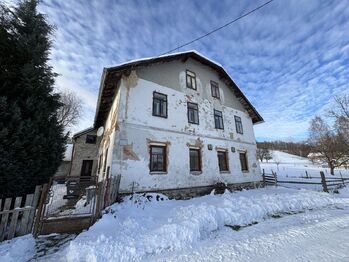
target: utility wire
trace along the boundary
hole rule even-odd
[[[202,39],[224,28],[251,14],[269,4],[275,0],[270,0],[248,12],[223,25],[209,32],[208,32],[201,36],[183,44],[177,47],[159,55],[159,56],[167,54],[177,50],[178,49],[184,47]]]

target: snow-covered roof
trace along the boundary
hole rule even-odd
[[[94,123],[94,127],[97,128],[102,125],[103,125],[112,104],[112,99],[117,89],[117,85],[123,74],[139,66],[143,66],[150,65],[155,63],[172,61],[178,59],[184,59],[191,58],[196,60],[205,65],[209,66],[218,72],[222,78],[226,80],[228,84],[232,89],[235,95],[247,111],[251,118],[253,123],[259,123],[264,121],[261,116],[238,87],[222,65],[206,57],[200,53],[194,50],[189,51],[173,53],[155,57],[151,57],[134,60],[129,61],[112,67],[104,68],[101,81]]]
[[[73,144],[68,144],[67,143],[65,152],[64,156],[63,161],[71,161],[72,158]]]
[[[94,129],[93,127],[89,127],[87,128],[82,130],[78,132],[73,135],[73,138],[75,138],[82,135],[90,132],[94,130]]]

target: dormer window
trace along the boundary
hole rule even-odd
[[[197,90],[196,79],[196,75],[195,73],[188,70],[186,70],[186,84],[187,88],[194,89],[192,90]]]
[[[211,81],[211,91],[212,97],[219,99],[220,99],[219,87],[218,83],[217,83],[213,81]]]

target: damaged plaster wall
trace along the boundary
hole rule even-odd
[[[233,183],[240,183],[260,181],[260,170],[256,155],[256,146],[252,120],[227,86],[219,79],[218,75],[209,68],[189,59],[186,63],[175,61],[134,71],[130,75],[123,77],[105,126],[107,131],[113,125],[112,116],[116,115],[117,130],[112,132],[109,136],[109,157],[107,162],[111,167],[111,175],[122,174],[120,192],[142,191],[205,186],[214,184],[218,182]],[[168,144],[168,169],[166,174],[149,174],[149,141],[155,141]],[[166,94],[168,98],[168,118],[163,118],[152,116],[152,99],[154,91]],[[202,156],[202,173],[198,175],[191,174],[189,170],[189,152],[188,145],[196,146],[199,140]],[[224,148],[228,150],[230,172],[226,173],[219,172],[216,148]],[[188,123],[187,114],[187,102],[199,103],[199,125]],[[197,90],[192,90],[185,87],[185,69],[195,71],[197,79]],[[214,129],[213,108],[223,112],[224,130]],[[221,101],[211,97],[210,80],[219,82],[220,87]],[[240,166],[239,151],[247,152],[249,172],[242,172]],[[244,135],[237,134],[235,129],[234,114],[241,117],[244,130]],[[208,145],[212,145],[213,150],[208,150]],[[236,152],[231,152],[233,147]]]

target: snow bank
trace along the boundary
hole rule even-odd
[[[349,199],[336,198],[329,194],[302,190],[296,190],[281,188],[267,188],[233,193],[226,193],[222,195],[210,195],[184,201],[168,200],[165,196],[155,194],[143,196],[137,195],[127,199],[123,203],[113,205],[103,217],[87,231],[81,234],[65,249],[58,254],[58,258],[69,261],[138,261],[144,259],[149,255],[159,254],[164,251],[170,251],[197,245],[199,241],[208,237],[211,232],[221,229],[226,225],[244,225],[265,219],[274,214],[286,212],[295,212],[310,209],[315,209],[336,204],[349,203]]]
[[[35,241],[32,235],[26,235],[24,236],[15,238],[11,240],[0,243],[0,260],[4,262],[16,262],[27,261],[31,259],[35,254],[36,250],[35,249]]]

